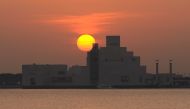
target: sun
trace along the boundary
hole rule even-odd
[[[79,37],[77,40],[77,45],[80,50],[86,52],[90,51],[92,48],[94,43],[96,42],[93,36],[88,34],[84,34],[80,36]]]

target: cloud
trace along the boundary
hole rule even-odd
[[[84,15],[69,16],[65,16],[57,18],[54,18],[50,20],[47,20],[47,22],[53,24],[62,25],[67,27],[73,32],[80,34],[86,33],[91,34],[98,33],[104,31],[105,31],[105,27],[110,25],[114,23],[114,21],[125,17],[125,14],[123,13],[113,12],[111,13],[95,13]]]

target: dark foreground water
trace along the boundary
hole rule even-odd
[[[0,109],[190,109],[190,89],[137,89],[115,90],[112,89],[108,90],[90,90],[88,89],[84,90],[80,89],[66,90],[62,89],[58,90],[31,90],[17,89],[13,89],[9,90],[5,89],[6,90],[0,90]]]

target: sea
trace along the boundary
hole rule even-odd
[[[0,89],[0,109],[190,109],[190,89]]]

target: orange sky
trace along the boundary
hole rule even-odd
[[[149,73],[154,71],[154,59],[160,59],[161,63],[161,72],[168,72],[168,60],[173,59],[175,63],[175,72],[190,72],[190,16],[189,12],[190,8],[190,0],[108,0],[110,1],[102,0],[15,0],[0,0],[0,51],[1,52],[0,59],[0,72],[21,72],[21,64],[29,64],[34,63],[47,64],[45,63],[54,64],[58,64],[63,63],[71,65],[76,64],[85,64],[86,58],[86,54],[78,50],[76,44],[76,40],[79,34],[86,32],[87,33],[92,33],[101,45],[104,45],[106,35],[121,35],[122,43],[123,46],[127,46],[129,50],[133,50],[136,55],[140,55],[142,60],[142,64],[147,64]]]

